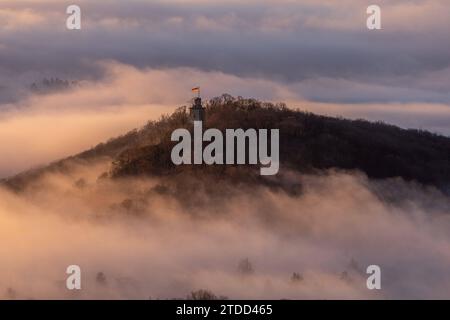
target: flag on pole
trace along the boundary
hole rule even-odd
[[[192,92],[196,92],[198,95],[199,98],[200,96],[200,87],[194,87],[193,89],[192,87]]]

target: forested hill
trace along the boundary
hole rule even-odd
[[[442,190],[447,190],[450,183],[450,138],[419,130],[407,130],[383,123],[327,117],[288,108],[283,104],[266,103],[253,99],[235,98],[227,95],[209,100],[206,104],[206,117],[205,128],[216,128],[222,130],[234,128],[280,129],[280,172],[286,169],[309,173],[331,168],[356,169],[364,172],[371,178],[401,177],[405,179],[436,186]],[[151,175],[175,175],[202,171],[206,174],[220,175],[223,180],[229,176],[236,180],[235,170],[239,172],[239,177],[254,176],[255,166],[234,167],[224,166],[174,166],[170,159],[171,148],[176,144],[170,141],[170,136],[173,130],[184,127],[192,130],[188,108],[182,107],[169,116],[164,116],[159,120],[150,122],[140,130],[135,130],[68,159],[56,162],[48,167],[32,171],[7,180],[9,186],[19,189],[30,179],[48,170],[64,170],[64,162],[70,160],[79,160],[88,162],[99,157],[111,157],[111,169],[107,177],[114,178],[128,176]]]

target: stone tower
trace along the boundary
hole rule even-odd
[[[194,100],[192,107],[190,109],[190,114],[193,121],[202,121],[202,123],[205,119],[205,109],[202,105],[202,101],[200,97],[196,97]]]

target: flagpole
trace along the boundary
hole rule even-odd
[[[193,93],[194,91],[197,92],[197,97],[200,98],[200,87],[194,87],[196,88],[192,88]]]

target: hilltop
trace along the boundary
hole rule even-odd
[[[422,184],[434,186],[448,193],[450,178],[450,138],[419,130],[407,130],[380,122],[371,122],[364,120],[352,120],[323,116],[299,110],[290,109],[286,105],[263,102],[254,99],[234,98],[228,94],[210,100],[205,104],[206,114],[205,128],[216,128],[222,131],[228,128],[280,129],[280,175],[290,171],[302,173],[318,173],[325,169],[358,170],[364,172],[369,178],[378,179],[400,177],[407,181],[416,181]],[[75,161],[88,164],[100,158],[109,160],[111,164],[110,171],[103,174],[101,178],[114,179],[137,176],[155,176],[180,179],[195,176],[198,180],[207,177],[246,184],[263,183],[277,185],[274,179],[260,177],[257,172],[258,166],[221,166],[217,165],[183,166],[173,166],[170,157],[170,152],[175,143],[170,141],[171,132],[178,128],[192,129],[187,107],[180,107],[172,114],[161,117],[158,121],[150,121],[143,128],[129,132],[72,157],[54,163],[44,168],[29,171],[3,181],[8,186],[18,191],[25,187],[29,182],[46,172],[65,172],[67,163]]]

